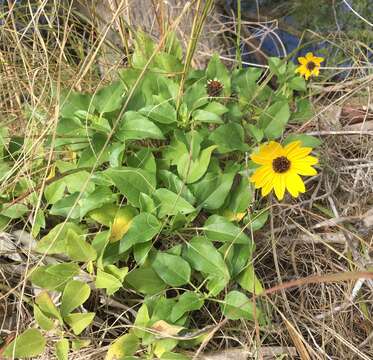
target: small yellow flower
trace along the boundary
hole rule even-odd
[[[305,79],[308,80],[310,76],[317,76],[319,75],[320,65],[324,60],[324,58],[314,56],[312,52],[308,52],[305,57],[298,57],[298,60],[301,65],[297,68],[295,72],[299,73],[303,76],[305,76]]]
[[[261,188],[263,197],[268,195],[273,188],[278,199],[282,201],[286,188],[293,197],[297,197],[301,193],[305,193],[305,186],[302,179],[299,175],[308,176],[312,176],[317,174],[316,170],[311,166],[318,163],[318,158],[309,155],[313,149],[309,147],[301,147],[301,141],[293,141],[284,147],[276,142],[272,141],[259,147],[259,151],[251,156],[252,161],[261,166],[256,170],[249,180],[255,184],[255,188]]]

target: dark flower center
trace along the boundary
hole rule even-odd
[[[316,68],[316,64],[312,61],[309,61],[307,64],[307,69],[311,71],[315,69]]]
[[[279,173],[283,173],[289,170],[290,168],[291,163],[285,156],[281,156],[276,158],[272,161],[272,167],[275,172]]]
[[[206,87],[207,87],[207,92],[209,97],[216,97],[220,95],[223,88],[223,84],[219,81],[217,80],[208,80]]]

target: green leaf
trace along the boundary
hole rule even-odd
[[[139,341],[137,337],[132,333],[128,333],[117,338],[114,342],[110,344],[108,351],[106,355],[105,360],[125,360],[126,357],[134,354],[139,346]]]
[[[99,208],[105,204],[115,202],[117,198],[117,195],[112,193],[111,189],[105,186],[98,186],[94,191],[87,196],[80,199],[78,203],[79,207],[80,220],[89,212],[95,209]]]
[[[34,317],[38,325],[44,330],[49,331],[53,329],[54,327],[54,321],[49,318],[44,314],[36,304],[35,303],[33,307],[34,311]]]
[[[120,169],[109,169],[104,172],[113,182],[122,194],[125,195],[129,202],[134,206],[138,208],[140,205],[140,193],[144,193],[150,195],[154,192],[156,184],[153,174],[152,174],[145,170],[128,167],[125,167]]]
[[[233,182],[234,178],[236,174],[235,172],[230,172],[220,175],[215,176],[217,181],[214,186],[209,187],[209,182],[205,183],[201,183],[201,187],[206,186],[207,194],[208,192],[208,197],[201,202],[202,208],[209,210],[215,210],[220,208],[224,203],[231,189]],[[195,184],[198,185],[198,183]]]
[[[146,148],[142,149],[131,156],[128,156],[127,161],[127,165],[133,168],[139,168],[149,172],[150,173],[155,174],[157,170],[155,158],[151,150]]]
[[[96,250],[92,246],[92,245],[85,241],[82,235],[77,235],[73,230],[68,230],[67,235],[67,254],[71,259],[76,261],[87,262],[95,260],[97,256]]]
[[[275,75],[280,76],[285,74],[286,70],[286,63],[284,60],[274,57],[269,57],[268,60],[268,64],[270,69]]]
[[[118,80],[102,88],[93,96],[92,100],[92,104],[99,113],[101,114],[114,111],[120,108],[123,102],[123,98],[125,91],[125,87],[122,81]]]
[[[220,116],[212,112],[207,111],[203,109],[198,109],[194,111],[192,115],[194,121],[206,123],[218,124],[222,124],[224,122],[223,121]]]
[[[318,147],[322,144],[321,140],[313,136],[304,134],[289,134],[291,135],[287,136],[283,143],[286,145],[292,142],[297,141],[301,141],[303,147],[310,147],[314,148]]]
[[[203,273],[208,274],[208,278],[210,283],[209,289],[215,293],[221,291],[229,281],[230,277],[228,269],[221,254],[217,250],[210,241],[210,240],[205,237],[194,237],[191,241],[186,244],[184,256],[194,269]]]
[[[58,360],[68,360],[69,345],[69,341],[66,339],[60,339],[56,344],[56,355]]]
[[[150,241],[143,243],[139,243],[133,246],[133,253],[135,260],[138,265],[144,265],[153,247],[153,245],[151,241]]]
[[[268,220],[269,212],[268,210],[260,210],[256,212],[255,212],[250,216],[246,216],[248,217],[244,218],[248,220],[248,228],[252,231],[256,231],[262,228]]]
[[[218,146],[217,150],[223,154],[234,151],[238,150],[244,152],[250,150],[249,146],[244,142],[244,131],[241,125],[233,122],[219,126],[216,130],[214,130],[208,138]]]
[[[100,269],[97,270],[97,274],[95,284],[96,288],[102,288],[106,289],[107,294],[110,295],[114,294],[117,291],[123,286],[122,284],[126,275],[128,271],[128,268],[119,269],[114,265],[110,265],[105,267],[105,271]]]
[[[60,263],[62,264],[40,266],[33,271],[31,275],[31,280],[33,284],[38,286],[49,290],[53,290],[62,291],[67,282],[75,276],[79,274],[80,270],[79,265],[72,263]]]
[[[63,317],[69,314],[75,309],[84,303],[89,297],[91,292],[90,287],[86,284],[82,282],[76,280],[72,280],[67,283],[63,292],[62,297],[60,310]]]
[[[65,176],[62,180],[66,186],[70,194],[71,193],[80,192],[84,191],[85,192],[90,193],[94,191],[95,187],[94,183],[90,180],[92,175],[87,171],[80,171],[75,173]]]
[[[143,68],[149,59],[152,55],[155,49],[155,45],[153,40],[149,35],[142,31],[138,31],[135,35],[136,35],[135,46],[135,50],[132,57],[132,63],[135,68]]]
[[[44,194],[44,195],[46,199],[49,204],[54,204],[61,199],[64,195],[66,187],[66,185],[62,180],[55,181],[45,187]]]
[[[234,278],[246,267],[248,263],[252,261],[252,255],[255,248],[255,244],[245,245],[233,245],[233,246],[229,243],[224,243],[219,249],[219,251],[223,256],[228,267],[232,278]]]
[[[126,251],[134,245],[139,243],[143,243],[149,241],[156,235],[157,235],[161,228],[161,225],[157,218],[153,215],[148,213],[142,213],[133,218],[131,225],[129,229],[120,242],[119,248],[119,252],[122,253]]]
[[[119,206],[115,204],[106,204],[101,207],[97,209],[93,210],[89,213],[89,217],[100,224],[105,226],[110,227],[113,222],[116,215],[119,209]]]
[[[200,82],[196,82],[191,86],[189,86],[186,90],[184,94],[183,101],[187,106],[187,107],[190,113],[191,112],[196,109],[201,107],[208,103],[208,97],[205,84],[204,84]]]
[[[191,269],[188,263],[183,259],[179,256],[170,254],[163,252],[158,251],[152,263],[152,267],[158,275],[166,284],[177,287],[189,283],[191,274]]]
[[[261,294],[263,291],[263,287],[260,281],[257,277],[255,273],[254,268],[252,264],[250,264],[242,271],[237,280],[241,287],[251,293],[255,293],[257,295]]]
[[[67,217],[71,219],[79,219],[79,214],[80,210],[77,202],[79,195],[78,191],[76,193],[69,195],[66,196],[61,199],[55,203],[52,207],[49,212],[51,215],[60,216],[67,218]]]
[[[166,285],[162,280],[156,273],[152,268],[141,267],[136,269],[129,272],[125,280],[131,287],[140,292],[144,294],[150,295],[155,294],[165,289]]]
[[[265,136],[269,139],[273,139],[277,138],[281,136],[290,117],[290,111],[289,106],[287,101],[278,101],[271,105],[268,109],[264,110],[259,119],[259,125],[264,131]]]
[[[4,351],[2,355],[6,358],[21,358],[37,356],[43,352],[45,347],[46,341],[40,332],[36,329],[28,329],[20,335],[15,338],[10,344],[6,346]]]
[[[217,215],[211,215],[205,223],[204,228],[205,233],[208,238],[212,241],[229,242],[236,244],[251,244],[251,239],[238,227],[229,221],[224,217]]]
[[[75,335],[79,335],[86,327],[88,327],[93,320],[95,315],[95,313],[73,313],[64,317],[64,321],[71,327]]]
[[[3,209],[0,214],[11,219],[17,219],[21,217],[26,214],[28,210],[27,206],[23,204],[18,204],[16,203],[12,205],[8,204],[5,204],[3,205]]]
[[[89,345],[91,341],[90,340],[86,340],[76,339],[71,341],[72,349],[76,351],[88,346]]]
[[[35,298],[35,302],[38,306],[38,307],[47,317],[57,319],[62,323],[62,318],[60,313],[47,291],[43,291]]]
[[[67,248],[67,242],[68,232],[74,232],[77,236],[82,235],[83,232],[79,226],[71,222],[67,222],[65,223],[61,223],[57,225],[45,236],[37,243],[35,250],[36,251],[43,254],[58,254],[66,252]]]
[[[134,323],[133,332],[137,338],[142,338],[144,337],[146,333],[146,329],[148,325],[150,320],[149,313],[147,305],[143,303],[140,308],[138,312]]]
[[[229,111],[229,109],[225,106],[215,101],[211,101],[202,109],[205,110],[207,112],[213,113],[219,116],[221,116]]]
[[[175,215],[179,213],[188,214],[196,210],[195,208],[180,195],[176,194],[169,190],[164,188],[160,188],[154,192],[153,196],[158,204],[158,217],[162,218],[168,215]]]
[[[252,124],[246,124],[246,127],[256,142],[260,142],[263,139],[264,135],[264,131],[256,126]]]
[[[141,140],[149,138],[154,139],[164,139],[162,132],[154,123],[139,113],[133,111],[129,111],[124,114],[119,130],[116,135],[120,140]]]
[[[212,152],[217,148],[217,145],[213,145],[203,150],[200,155],[196,160],[192,160],[189,153],[184,153],[178,161],[177,166],[178,173],[182,180],[185,180],[187,184],[195,182],[201,178],[205,173],[209,165]]]
[[[161,355],[160,359],[163,360],[190,360],[191,358],[184,355],[180,353],[169,352],[165,352]]]
[[[244,213],[249,207],[252,200],[253,196],[252,190],[247,176],[241,177],[238,186],[231,193],[228,201],[227,208],[232,211],[233,214]]]
[[[225,298],[223,303],[221,305],[222,312],[228,319],[235,320],[243,319],[252,320],[254,319],[253,314],[254,314],[254,310],[252,301],[245,295],[239,291],[233,290],[228,293]],[[256,309],[258,314],[259,310],[260,309]]]
[[[139,198],[140,206],[140,212],[145,212],[153,214],[157,213],[156,212],[156,207],[154,201],[149,195],[142,193],[140,193],[140,200]]]
[[[302,123],[310,119],[314,116],[313,104],[311,102],[308,98],[297,98],[295,99],[296,107],[296,111],[292,113],[290,121],[298,123]]]
[[[60,101],[60,116],[67,118],[72,118],[77,110],[88,110],[90,105],[91,97],[90,95],[66,90],[62,92],[62,95]]]
[[[299,76],[294,76],[288,83],[289,87],[294,90],[299,91],[305,91],[307,90],[306,86],[306,82],[304,78]]]
[[[203,305],[204,301],[199,295],[194,292],[190,291],[186,291],[179,297],[178,301],[174,307],[172,309],[170,320],[173,322],[175,322],[181,318],[185,313],[195,310],[199,310]]]
[[[154,121],[158,122],[162,124],[171,124],[177,121],[177,116],[176,109],[168,102],[164,102],[157,104],[148,106],[143,108],[139,110],[139,113],[149,118]]]
[[[195,198],[191,192],[181,179],[178,176],[167,170],[160,170],[158,173],[159,178],[163,183],[167,189],[171,190],[173,193],[180,194],[188,203],[193,204],[195,203]]]

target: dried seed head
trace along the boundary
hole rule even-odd
[[[218,97],[221,93],[223,89],[224,85],[219,81],[216,79],[212,80],[208,80],[206,85],[207,91],[209,97]]]

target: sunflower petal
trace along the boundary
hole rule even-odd
[[[286,187],[290,194],[294,197],[296,197],[301,193],[305,192],[305,186],[300,176],[294,172],[292,171],[293,172],[289,172],[286,176]]]
[[[300,164],[296,166],[292,166],[292,170],[300,175],[305,176],[313,176],[317,174],[317,170],[312,167],[311,166],[302,164],[301,166]]]
[[[319,64],[325,61],[325,59],[321,57],[320,57],[314,57],[313,60],[316,65],[321,65]]]
[[[308,52],[305,57],[308,61],[312,61],[314,58],[314,56],[312,52]]]
[[[307,59],[304,57],[298,57],[298,62],[303,65],[305,65],[307,63]]]
[[[300,148],[301,146],[301,141],[297,140],[299,141],[293,141],[288,144],[284,147],[284,155],[287,156],[293,152],[295,150]]]
[[[286,176],[283,174],[276,174],[273,181],[273,186],[275,191],[276,197],[279,199],[277,200],[282,200],[284,196],[285,190],[285,180]]]
[[[267,165],[264,165],[257,169],[252,176],[251,175],[250,181],[256,183],[254,184],[259,185],[256,187],[261,187],[261,184],[265,183],[268,176],[270,176],[273,171],[271,167]]]
[[[264,196],[268,195],[271,191],[273,187],[273,178],[270,182],[269,180],[266,185],[262,187],[262,196]]]
[[[318,163],[318,159],[316,157],[312,156],[309,155],[301,159],[295,160],[292,161],[292,164],[296,167],[298,167],[304,165],[312,166],[317,164]]]
[[[305,158],[312,150],[312,148],[310,147],[299,147],[294,149],[287,154],[288,159],[292,162]]]
[[[267,165],[271,164],[273,159],[278,156],[281,156],[283,150],[282,146],[279,143],[272,141],[270,143],[260,146],[259,150],[260,151],[256,153],[251,155],[251,157],[252,161],[258,164],[263,165]]]

